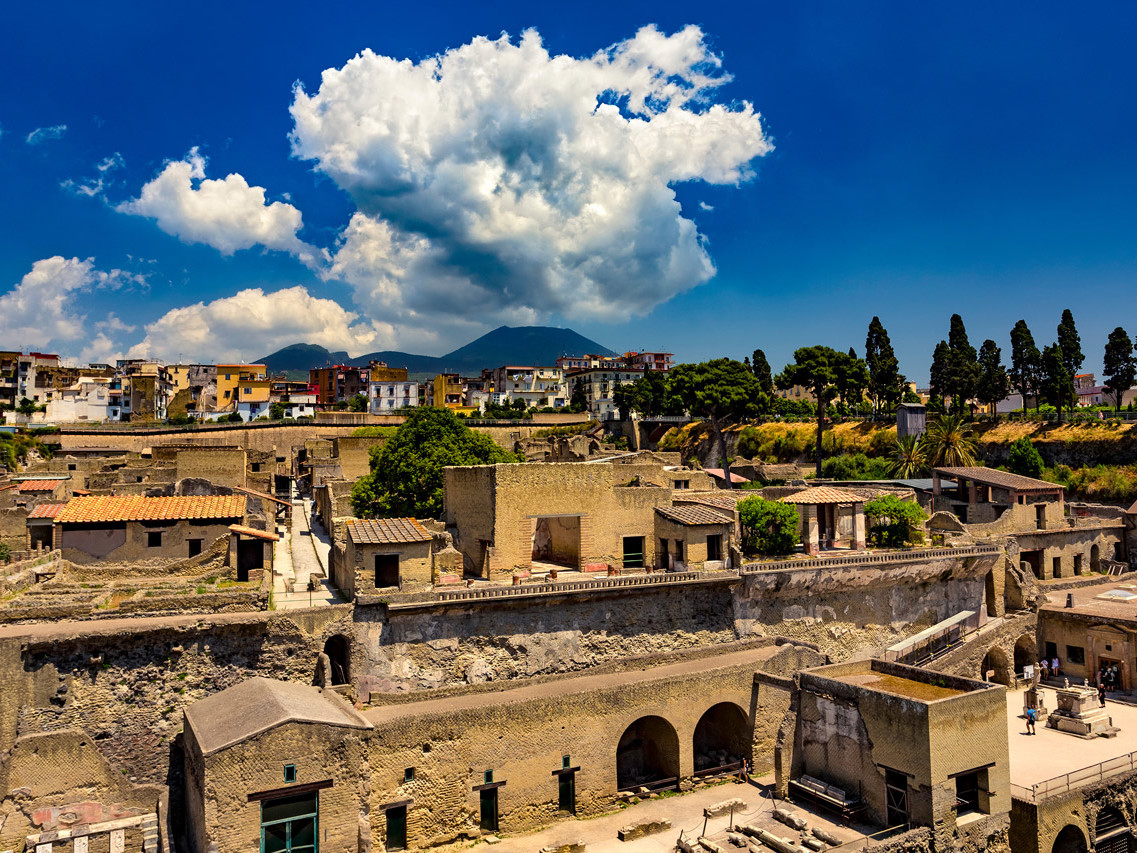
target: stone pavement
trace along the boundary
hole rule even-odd
[[[329,578],[327,569],[331,547],[330,539],[318,519],[313,518],[311,501],[307,498],[300,500],[293,498],[292,526],[278,545],[276,561],[274,565],[273,604],[276,609],[295,609],[344,603]],[[308,592],[309,577],[316,580],[316,591]]]

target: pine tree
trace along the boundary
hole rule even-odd
[[[1010,382],[1006,370],[1001,361],[1001,350],[992,339],[984,340],[980,349],[978,358],[979,368],[979,378],[976,388],[976,398],[979,402],[992,408],[1006,397],[1010,390]]]
[[[869,324],[865,347],[866,351],[865,361],[868,369],[868,392],[873,401],[874,412],[879,414],[882,407],[899,401],[901,383],[899,377],[899,364],[886,330],[878,317],[874,316]]]
[[[1137,379],[1137,359],[1134,354],[1134,343],[1126,331],[1118,326],[1109,335],[1104,354],[1103,367],[1106,377],[1105,386],[1109,388],[1114,397],[1116,410],[1120,412],[1124,393],[1129,390]]]
[[[979,375],[979,368],[976,350],[970,345],[962,318],[958,313],[951,316],[948,341],[949,355],[946,379],[946,391],[952,397],[952,410],[962,412],[970,399],[974,397]]]
[[[1026,411],[1026,397],[1038,394],[1041,365],[1041,354],[1025,321],[1020,319],[1015,325],[1010,334],[1012,349],[1012,362],[1009,374],[1012,385],[1023,397],[1023,410]]]
[[[941,340],[934,349],[932,364],[930,370],[930,387],[931,397],[937,401],[941,410],[944,406],[944,397],[947,392],[948,374],[950,355],[950,350],[946,341]]]
[[[1062,314],[1061,321],[1057,328],[1057,344],[1061,347],[1063,355],[1063,362],[1071,377],[1076,376],[1080,370],[1084,361],[1084,356],[1081,349],[1080,337],[1077,331],[1072,313],[1069,309],[1065,309]]]
[[[774,385],[771,368],[763,350],[761,349],[755,349],[749,363],[751,371],[758,380],[760,388],[763,394],[770,396],[774,394]]]
[[[1066,366],[1066,361],[1061,346],[1056,343],[1044,348],[1042,355],[1042,365],[1040,385],[1041,397],[1054,406],[1060,421],[1062,409],[1070,406],[1075,394],[1073,375]]]

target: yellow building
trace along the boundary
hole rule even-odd
[[[264,398],[267,402],[267,367],[263,364],[250,365],[240,364],[217,364],[217,406],[218,410],[228,408],[239,400],[238,387],[242,385],[252,388],[252,382],[265,381],[266,394]]]
[[[453,373],[441,373],[433,379],[433,391],[432,406],[440,408],[446,408],[455,411],[469,409],[464,404],[464,385],[459,374]]]

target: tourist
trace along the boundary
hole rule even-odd
[[[1051,675],[1056,678],[1059,677],[1059,662],[1057,657],[1053,657],[1051,661]]]
[[[1049,676],[1049,666],[1047,660],[1043,658],[1040,662],[1039,666],[1041,674],[1041,680],[1045,681]]]
[[[1103,709],[1105,707],[1106,697],[1106,689],[1105,684],[1099,681],[1098,692],[1098,696],[1100,705]]]
[[[1118,668],[1115,663],[1111,668],[1111,679],[1112,691],[1116,691],[1120,684],[1120,677]]]
[[[1027,734],[1032,735],[1036,735],[1035,727],[1037,716],[1037,710],[1034,708],[1028,708],[1026,711],[1026,718]]]

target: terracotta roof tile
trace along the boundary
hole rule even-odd
[[[814,486],[786,496],[780,499],[782,503],[807,505],[814,504],[846,504],[859,503],[865,501],[862,496],[850,491],[830,486]]]
[[[962,478],[981,484],[1023,491],[1036,490],[1059,490],[1063,489],[1062,485],[982,466],[972,467],[937,467],[933,472],[953,479]]]
[[[155,497],[133,496],[94,496],[73,498],[56,518],[58,523],[110,522],[160,520],[205,519],[228,519],[243,518],[246,510],[246,497],[242,495],[223,496],[191,496]]]
[[[703,505],[683,505],[668,507],[656,507],[656,513],[669,520],[685,526],[716,525],[733,524],[733,516],[729,515],[722,511]]]
[[[413,518],[396,518],[394,519],[377,519],[355,520],[347,524],[348,536],[357,544],[390,544],[420,542],[430,542],[432,535]]]
[[[713,477],[720,480],[725,479],[725,474],[723,468],[704,468],[704,472]],[[751,482],[746,478],[731,471],[731,482],[741,484]]]
[[[18,492],[50,492],[55,490],[59,485],[65,481],[58,479],[50,480],[26,480],[19,483],[18,488]]]
[[[27,518],[33,519],[38,518],[56,518],[66,505],[58,503],[45,503],[34,507],[28,514]]]

